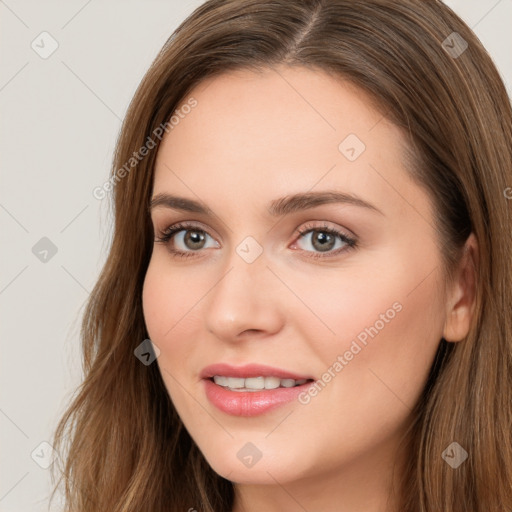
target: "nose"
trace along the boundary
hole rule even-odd
[[[263,336],[277,333],[282,327],[284,320],[282,285],[272,272],[267,267],[267,261],[263,253],[255,262],[247,263],[234,252],[225,268],[225,272],[221,275],[207,296],[205,318],[206,329],[218,338],[228,342],[237,342],[249,335],[258,335]]]

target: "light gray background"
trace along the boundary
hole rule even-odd
[[[1,252],[0,297],[1,319],[0,427],[1,437],[0,512],[35,512],[47,510],[50,485],[49,471],[39,466],[48,459],[49,449],[40,443],[51,440],[53,430],[81,377],[78,333],[83,307],[105,258],[111,232],[108,200],[98,201],[92,195],[92,189],[107,180],[114,145],[125,111],[138,84],[156,54],[174,29],[203,0],[116,0],[74,0],[65,2],[34,0],[0,0],[0,93],[1,121],[0,126],[1,184],[0,194]],[[476,32],[494,59],[510,91],[512,82],[512,0],[452,0],[447,2]],[[60,46],[49,58],[43,59],[31,48],[32,40],[49,49],[49,39],[43,44],[38,36],[44,31],[48,31]],[[44,263],[31,250],[42,237],[50,238],[58,252]]]

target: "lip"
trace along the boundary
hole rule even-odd
[[[205,367],[200,374],[203,383],[206,396],[210,403],[223,412],[235,416],[251,417],[263,414],[293,401],[314,382],[313,376],[301,375],[289,371],[258,364],[252,364],[241,366],[232,366],[223,362]],[[278,388],[266,390],[245,392],[237,391],[231,391],[214,383],[212,377],[216,375],[246,378],[264,376],[274,376],[283,379],[287,378],[296,380],[305,379],[309,381],[304,384],[290,388]]]

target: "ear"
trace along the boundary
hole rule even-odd
[[[446,306],[446,317],[443,336],[446,341],[455,342],[463,340],[469,332],[472,318],[474,314],[476,293],[476,285],[479,254],[478,253],[478,244],[475,236],[472,232],[466,241],[460,263],[453,281],[453,284],[447,295]]]

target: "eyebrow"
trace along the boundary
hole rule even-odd
[[[382,211],[374,205],[352,194],[335,191],[324,191],[320,192],[310,192],[294,194],[273,200],[269,203],[267,210],[272,217],[280,217],[291,213],[308,209],[327,204],[338,203],[354,205],[384,215]],[[202,214],[209,214],[213,211],[206,207],[200,202],[190,199],[172,195],[165,193],[159,193],[152,198],[150,202],[149,209],[151,211],[156,208],[163,207],[183,211]]]

